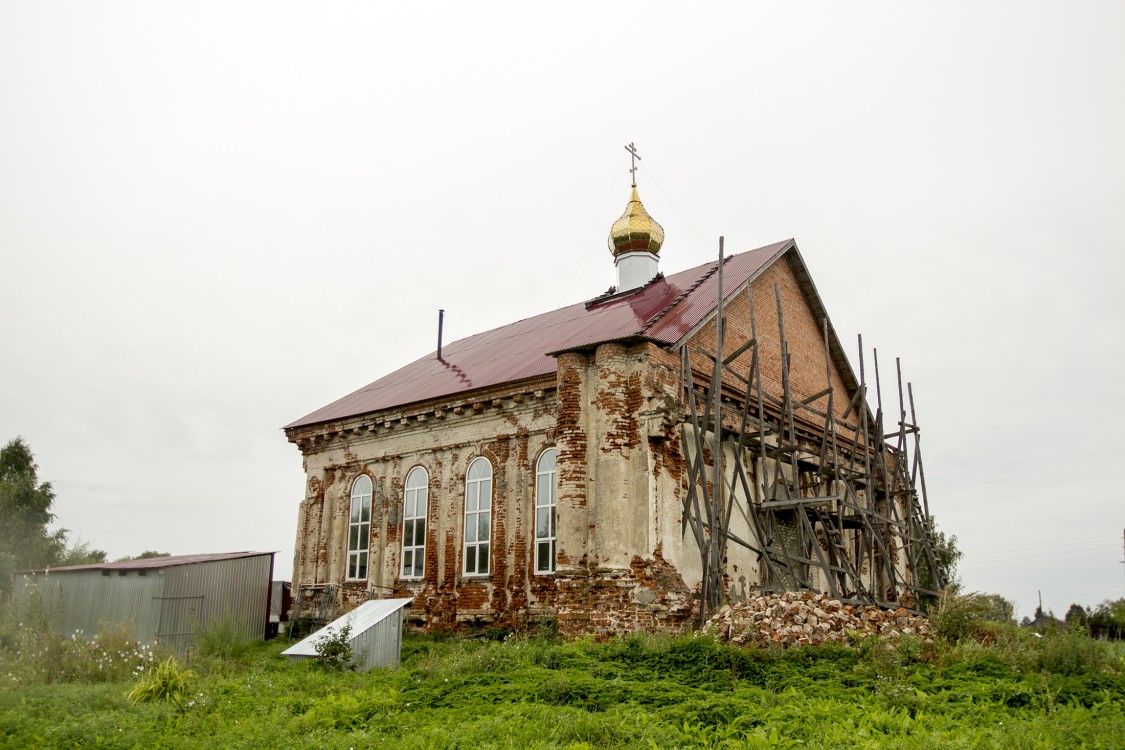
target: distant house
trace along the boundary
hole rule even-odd
[[[157,643],[183,654],[193,646],[195,634],[222,620],[233,621],[248,640],[265,638],[269,621],[274,552],[234,552],[230,553],[173,556],[29,571],[18,574],[14,593],[16,606],[25,612],[34,597],[48,611],[50,629],[65,635],[77,634],[90,639],[101,629],[121,623],[131,628],[135,638],[144,643]]]

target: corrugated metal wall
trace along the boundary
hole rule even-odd
[[[184,652],[190,647],[192,634],[228,618],[236,624],[247,639],[263,639],[268,620],[268,603],[272,556],[263,555],[164,568],[166,581],[160,605],[160,642]]]
[[[37,589],[49,611],[52,630],[68,636],[80,631],[87,640],[106,626],[117,623],[129,624],[136,639],[146,643],[156,642],[182,654],[192,646],[192,635],[229,616],[248,639],[263,639],[267,628],[272,554],[253,556],[141,570],[82,570],[23,574],[17,582],[15,600],[20,612],[25,613],[32,593]]]
[[[49,622],[53,631],[69,636],[80,630],[85,638],[89,639],[108,626],[121,623],[129,625],[136,639],[149,644],[154,640],[159,624],[159,610],[153,603],[163,590],[164,579],[157,570],[139,571],[109,571],[109,576],[98,570],[22,574],[22,585],[16,587],[17,601],[21,612],[25,612],[32,593],[37,590],[49,612]]]
[[[366,671],[376,666],[398,668],[400,659],[403,619],[403,613],[401,608],[350,640],[354,660],[359,671]]]

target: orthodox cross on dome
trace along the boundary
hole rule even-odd
[[[632,142],[624,147],[631,154],[631,166],[630,170],[631,175],[632,187],[636,188],[636,179],[635,174],[637,170],[636,162],[642,159],[641,158],[635,148],[635,146]]]
[[[619,276],[618,290],[626,290],[645,284],[657,274],[656,257],[664,240],[664,230],[646,211],[637,192],[636,180],[637,162],[641,159],[633,142],[625,146],[631,157],[632,188],[630,198],[624,212],[611,227],[609,241],[610,252],[616,257],[642,252],[650,256],[651,264],[646,261],[643,268],[632,274],[627,283]],[[615,261],[620,271],[621,265]]]

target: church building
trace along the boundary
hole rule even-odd
[[[937,589],[932,573],[924,586],[928,514],[915,492],[907,443],[916,432],[902,414],[900,436],[884,436],[866,402],[868,386],[852,371],[794,240],[787,240],[666,275],[659,267],[665,232],[643,206],[634,183],[625,211],[609,230],[609,244],[619,283],[606,294],[447,344],[283,428],[302,455],[307,481],[299,511],[293,576],[294,616],[326,620],[373,598],[413,597],[407,621],[430,630],[486,625],[517,627],[553,619],[562,633],[616,633],[689,627],[716,605],[767,590],[806,589],[877,603],[913,606],[922,592]]]

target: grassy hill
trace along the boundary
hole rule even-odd
[[[407,636],[401,670],[360,673],[328,669],[316,662],[290,664],[279,655],[286,643],[239,644],[213,634],[187,665],[165,667],[187,681],[177,700],[134,703],[125,694],[155,675],[160,658],[112,633],[90,644],[25,634],[0,642],[0,748],[650,748],[987,748],[1125,748],[1125,678],[1121,651],[1074,633],[1040,638],[1014,628],[995,626],[982,637],[948,641],[857,639],[856,645],[769,650],[729,646],[709,637],[632,636],[601,643],[515,636],[462,640]]]

